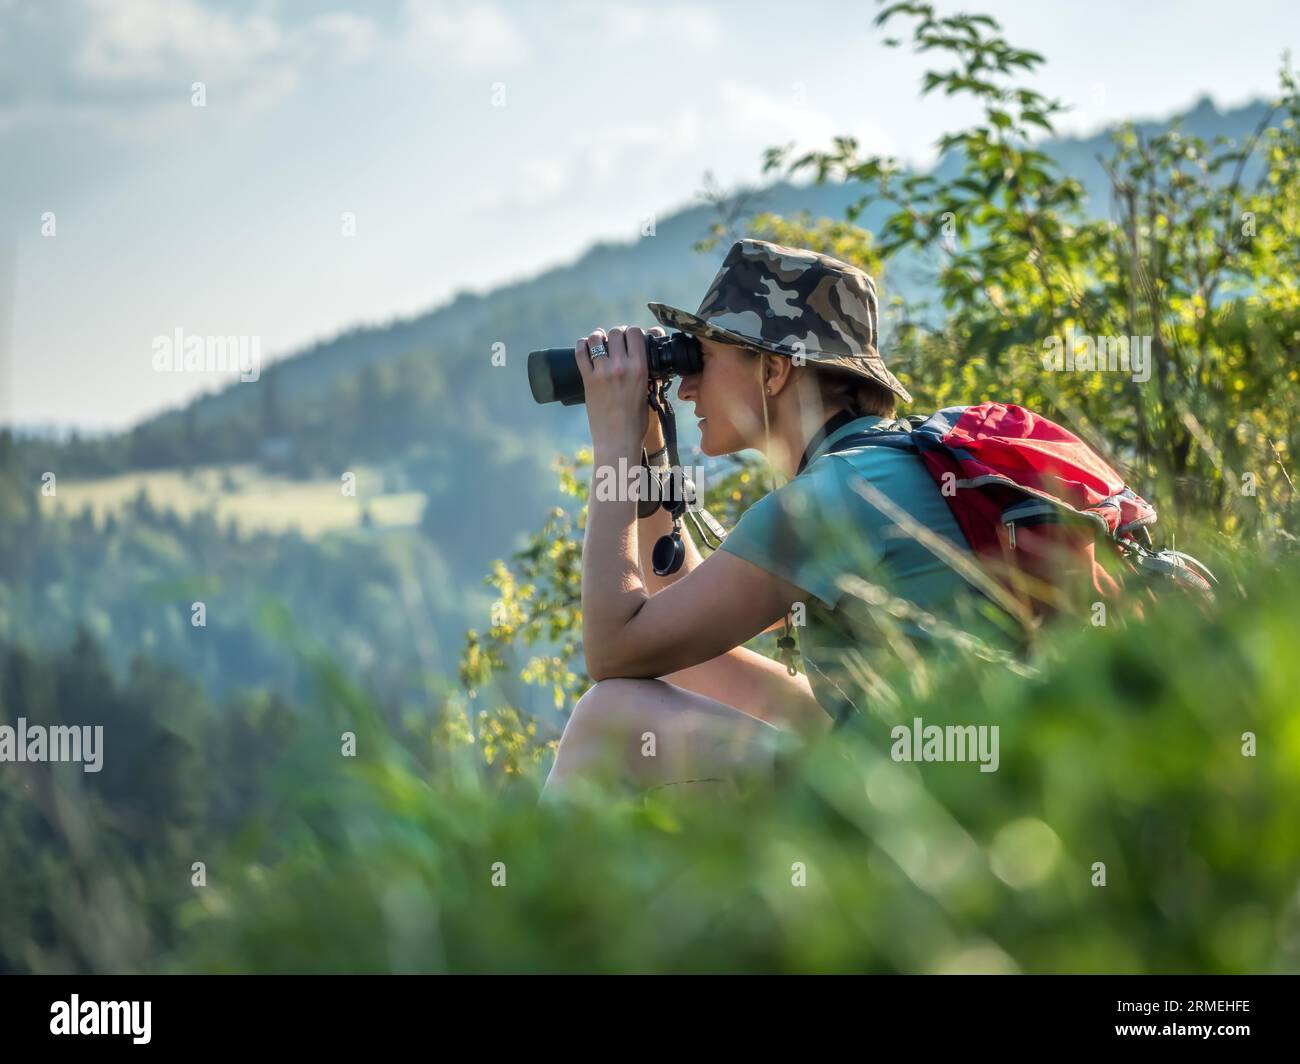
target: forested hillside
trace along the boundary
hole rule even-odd
[[[1043,57],[1011,46],[988,17],[939,15],[917,2],[887,18],[922,57],[924,90],[970,101],[977,117],[951,134],[942,166],[920,175],[844,137],[801,157],[775,144],[760,165],[769,185],[722,234],[712,206],[671,213],[635,244],[597,246],[575,263],[382,329],[357,330],[291,357],[245,383],[107,439],[0,438],[0,721],[104,726],[104,772],[36,761],[0,773],[0,972],[202,971],[1293,972],[1300,968],[1300,734],[1294,696],[1300,677],[1300,520],[1293,462],[1300,445],[1300,89],[1284,68],[1276,100],[1224,115],[1201,103],[1183,122],[1120,128],[1104,139],[1045,141],[1061,112],[1028,82]],[[694,242],[750,234],[834,253],[869,269],[896,298],[885,354],[924,410],[994,398],[1044,412],[1098,448],[1161,510],[1156,539],[1201,556],[1218,576],[1215,603],[1132,589],[1144,606],[1115,618],[1066,615],[1028,634],[1020,657],[987,646],[874,583],[846,589],[896,654],[853,673],[868,714],[837,743],[814,743],[791,759],[779,786],[714,807],[654,794],[539,806],[538,791],[565,714],[588,683],[581,648],[581,548],[591,457],[581,410],[533,405],[523,370],[529,348],[566,344],[595,325],[647,321],[647,299],[694,307],[724,250],[692,251]],[[888,753],[892,728],[929,716],[1002,728],[1001,768],[902,762]],[[1151,374],[1046,363],[1045,340],[1076,335],[1149,339]],[[746,457],[718,464],[706,502],[728,522],[769,485]],[[921,649],[908,635],[913,620],[934,638]]]
[[[483,294],[464,294],[418,318],[352,331],[276,362],[254,383],[239,383],[117,435],[65,442],[27,438],[5,444],[18,483],[31,486],[9,502],[23,518],[5,528],[14,579],[0,608],[0,635],[44,645],[68,638],[82,622],[110,643],[112,659],[124,666],[128,648],[142,648],[196,671],[217,685],[274,683],[295,672],[256,639],[256,603],[265,597],[281,603],[358,672],[382,659],[393,672],[454,668],[463,629],[484,624],[491,597],[481,583],[492,562],[518,547],[560,499],[551,465],[582,444],[586,425],[581,408],[537,407],[529,393],[524,368],[530,348],[568,344],[598,324],[652,323],[644,304],[652,299],[693,308],[711,279],[726,242],[762,215],[839,219],[870,190],[862,181],[812,183],[780,179],[718,204],[701,203],[657,218],[654,233],[630,243],[597,245],[573,263]],[[1042,150],[1083,183],[1085,214],[1102,218],[1110,208],[1108,179],[1099,159],[1110,151],[1110,133],[1084,139],[1047,140]],[[917,248],[905,248],[879,271],[885,296],[907,301],[910,321],[939,313],[934,267]],[[1183,120],[1188,135],[1248,134],[1267,113],[1263,103],[1221,114],[1204,101]],[[195,502],[173,481],[141,476],[122,492],[103,479],[128,473],[218,471],[238,466],[219,490]],[[853,221],[865,231],[881,229],[890,206],[876,198]],[[212,599],[208,632],[189,633],[189,605],[205,595]],[[341,477],[362,468],[355,498],[340,496]],[[960,149],[934,172],[941,181],[959,173]],[[45,472],[56,473],[59,496],[45,497],[39,491]],[[363,593],[350,566],[377,574]],[[247,510],[270,511],[274,521],[248,520]],[[277,488],[286,479],[303,483],[303,493]],[[683,443],[689,449],[694,426],[683,423]],[[397,496],[423,501],[385,508]],[[693,246],[720,238],[707,252]],[[886,348],[893,315],[885,314]]]

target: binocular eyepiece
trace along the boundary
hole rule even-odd
[[[559,402],[563,405],[577,405],[585,402],[583,381],[575,360],[574,347],[533,350],[528,356],[528,374],[530,387],[534,400],[540,404]],[[651,380],[691,375],[700,371],[702,365],[700,344],[696,338],[686,333],[677,332],[666,336],[650,335],[646,336],[648,376]]]

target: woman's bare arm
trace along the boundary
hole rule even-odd
[[[704,560],[688,538],[686,561],[678,572],[667,577],[655,576],[649,557],[654,541],[672,528],[666,510],[644,521],[635,521],[635,504],[593,499],[589,506],[583,565],[584,634],[588,672],[595,679],[622,677],[657,677],[735,707],[757,718],[802,732],[823,729],[831,722],[803,675],[791,676],[783,665],[741,645],[759,633],[780,624],[790,603],[808,599],[804,591],[745,561],[720,550]],[[635,572],[618,556],[618,545],[635,543],[639,557]],[[630,515],[636,527],[618,529]],[[617,457],[601,455],[597,462],[617,461]]]
[[[801,674],[791,676],[785,666],[758,652],[739,646],[706,661],[660,677],[687,690],[721,701],[760,719],[804,730],[816,730],[828,725],[830,717],[816,701],[807,678]],[[678,572],[662,577],[653,571],[652,554],[655,543],[672,529],[672,516],[661,507],[652,517],[638,520],[635,529],[642,580],[647,594],[653,596],[691,573],[704,560],[691,535],[689,522],[683,522],[684,561]],[[643,445],[648,454],[654,454],[665,445],[658,417],[652,415]],[[768,632],[782,628],[784,614],[764,630]]]
[[[819,730],[830,722],[829,716],[816,700],[806,677],[802,674],[791,676],[784,665],[763,654],[739,646],[706,661],[660,677],[680,687],[725,703],[766,721],[800,729]],[[654,574],[651,558],[652,547],[659,537],[671,531],[672,522],[668,512],[661,509],[652,517],[637,521],[636,531],[641,572],[647,594],[653,596],[685,577],[699,566],[703,560],[686,526],[682,527],[686,558],[680,570],[666,577]],[[783,615],[764,630],[769,632],[782,628]],[[645,448],[652,453],[653,449],[648,441]]]
[[[678,573],[651,595],[642,566],[636,502],[630,498],[601,498],[594,492],[589,501],[582,565],[583,642],[588,674],[597,680],[619,677],[665,678],[726,655],[727,663],[691,677],[713,692],[730,689],[721,700],[753,714],[803,727],[821,711],[805,685],[779,680],[775,662],[770,668],[742,649],[745,642],[781,619],[793,602],[807,599],[803,590],[728,552],[720,551]],[[588,398],[587,411],[592,428],[594,469],[635,466],[649,424],[644,392],[647,378],[644,337],[639,330],[616,329],[581,340],[575,353]],[[591,345],[608,341],[608,355],[593,363],[587,354]],[[736,704],[745,692],[754,700],[750,707]],[[630,345],[624,332],[634,334]]]

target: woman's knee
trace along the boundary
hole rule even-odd
[[[579,697],[570,714],[561,739],[561,746],[572,747],[598,741],[607,741],[612,734],[625,731],[638,719],[644,716],[649,701],[655,693],[653,685],[661,685],[663,681],[615,678],[597,682]]]
[[[633,762],[637,738],[647,714],[648,699],[653,693],[653,686],[662,681],[618,678],[598,681],[578,699],[570,713],[559,743],[552,778],[576,772],[586,775],[596,772],[598,763],[603,765],[603,771],[625,774]]]
[[[654,692],[656,688],[664,686],[663,681],[655,679],[612,678],[596,682],[576,702],[571,716],[575,718],[601,712],[617,712],[634,702],[643,699]]]
[[[601,756],[639,777],[656,771],[675,772],[706,766],[740,766],[757,756],[761,760],[767,756],[777,730],[732,708],[690,693],[660,679],[609,679],[594,684],[576,703],[561,739],[559,760],[571,764]]]

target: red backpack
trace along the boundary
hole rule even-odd
[[[1016,405],[987,402],[975,406],[946,408],[930,416],[899,420],[836,442],[833,453],[863,446],[890,446],[918,453],[941,490],[967,542],[984,568],[1038,619],[1086,599],[1114,600],[1124,589],[1126,576],[1149,576],[1212,600],[1215,578],[1201,562],[1177,551],[1153,549],[1148,529],[1158,520],[1154,507],[1126,486],[1121,477],[1077,436],[1048,419]]]

